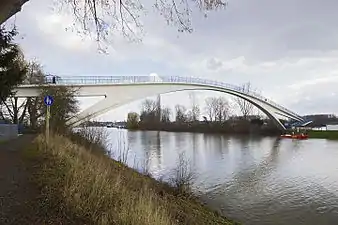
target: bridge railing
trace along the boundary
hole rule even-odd
[[[246,90],[242,87],[222,82],[211,80],[192,77],[168,76],[67,76],[63,77],[56,77],[56,84],[74,85],[107,84],[114,84],[149,83],[173,83],[171,84],[179,83],[188,84],[207,85],[216,87],[229,89],[243,94],[247,94],[252,96],[263,101],[296,117],[301,117],[293,112],[280,105],[256,92],[250,90]],[[49,83],[51,81],[45,81]]]
[[[287,112],[292,115],[299,117],[300,116],[280,105],[256,92],[249,90],[245,90],[243,87],[234,85],[228,83],[211,80],[189,77],[160,77],[162,78],[164,82],[175,83],[179,83],[200,84],[208,85],[223,88],[229,89],[244,94],[248,94],[261,100],[266,102],[275,107],[281,109],[286,112]]]

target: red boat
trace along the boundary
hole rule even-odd
[[[308,135],[306,134],[284,134],[279,137],[283,138],[298,139],[308,139]]]

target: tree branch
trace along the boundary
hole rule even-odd
[[[1,0],[0,7],[0,25],[1,25],[11,17],[17,13],[21,11],[22,7],[25,3],[29,1],[30,0]]]
[[[57,2],[62,9],[64,5],[73,14],[75,21],[71,26],[80,34],[90,35],[94,32],[98,43],[101,41],[107,41],[108,35],[120,31],[124,37],[132,41],[140,41],[140,34],[143,33],[143,26],[140,20],[140,15],[145,13],[145,7],[140,2],[140,0],[65,0]],[[178,27],[178,32],[187,32],[191,33],[193,31],[191,17],[192,8],[189,3],[191,2],[201,11],[203,11],[205,16],[207,11],[227,8],[227,0],[155,0],[154,6],[164,18],[168,24],[173,24]],[[1,0],[0,7],[0,25],[13,15],[20,11],[23,4],[30,0]],[[80,25],[80,29],[78,29],[77,25]]]
[[[78,31],[78,33],[90,34],[94,31],[97,42],[103,41],[107,41],[109,34],[113,34],[115,32],[120,32],[126,38],[131,41],[141,41],[140,34],[143,34],[143,27],[139,17],[145,13],[145,7],[141,4],[139,0],[63,0],[63,3],[70,6],[71,12],[75,16],[75,21],[81,25],[82,31]],[[172,24],[178,27],[178,32],[187,32],[191,33],[193,31],[191,17],[192,7],[189,3],[193,3],[196,7],[206,15],[206,11],[216,10],[222,8],[226,8],[227,4],[227,0],[155,0],[154,7],[166,21],[168,25]],[[76,24],[74,23],[72,28],[76,28]]]

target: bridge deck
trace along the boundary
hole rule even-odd
[[[210,86],[218,88],[226,89],[234,91],[254,97],[281,110],[286,112],[297,117],[301,118],[301,116],[293,112],[269,99],[252,90],[246,90],[245,88],[227,83],[211,80],[192,77],[166,76],[65,76],[61,77],[56,77],[56,84],[61,85],[88,85],[121,84],[131,84],[154,83],[159,83],[182,84],[190,84]],[[46,83],[52,83],[51,77],[48,82],[46,79]]]

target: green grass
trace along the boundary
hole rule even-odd
[[[309,138],[328,139],[335,140],[338,140],[338,131],[332,130],[311,130],[307,133],[309,134]]]
[[[4,144],[12,140],[13,138],[9,139],[4,139],[0,140],[0,144]]]
[[[104,155],[95,154],[84,147],[63,136],[55,135],[50,138],[50,143],[47,149],[43,137],[39,136],[31,147],[25,153],[25,157],[34,165],[34,181],[41,187],[42,199],[42,211],[48,213],[51,208],[69,220],[76,221],[80,224],[96,224],[103,225],[107,224],[128,225],[172,225],[176,224],[213,225],[219,224],[228,225],[239,224],[224,217],[202,205],[196,198],[181,195],[173,188],[148,176],[143,175]]]

